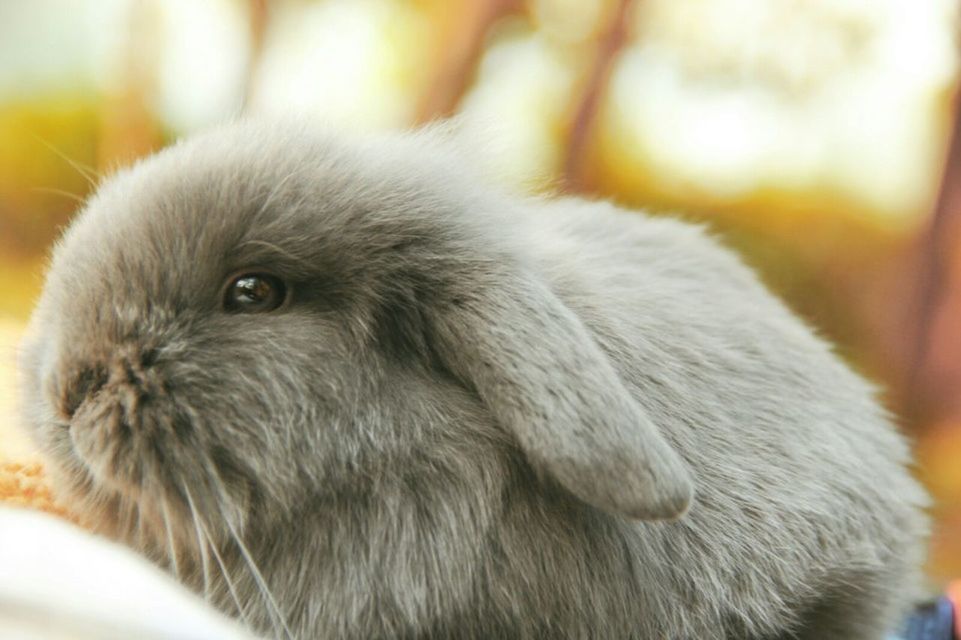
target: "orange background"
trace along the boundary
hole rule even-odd
[[[39,0],[0,6],[0,380],[0,457],[28,457],[32,447],[16,429],[15,348],[40,286],[48,248],[103,174],[219,120],[237,115],[293,111],[350,129],[397,128],[455,114],[490,131],[497,173],[519,188],[564,190],[612,198],[624,204],[706,222],[761,272],[767,283],[813,326],[837,343],[841,354],[884,389],[884,399],[917,443],[918,472],[937,500],[929,573],[935,586],[961,574],[961,203],[961,161],[951,149],[957,64],[954,3],[704,0],[211,0],[202,4],[185,0]]]

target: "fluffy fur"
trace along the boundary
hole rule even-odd
[[[107,180],[57,246],[24,353],[24,414],[78,510],[262,633],[300,638],[403,638],[879,639],[905,609],[918,581],[926,523],[924,494],[906,470],[910,453],[866,385],[763,288],[748,269],[696,227],[577,199],[534,200],[508,196],[484,183],[438,131],[344,139],[297,125],[235,123],[170,148]],[[220,308],[225,280],[244,271],[269,271],[289,282],[289,305],[268,314],[229,315]]]

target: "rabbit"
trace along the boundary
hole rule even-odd
[[[237,120],[190,137],[105,180],[58,242],[22,350],[24,423],[44,452],[63,500],[99,532],[138,550],[222,610],[265,636],[283,638],[551,638],[878,640],[898,622],[919,590],[927,529],[926,492],[910,475],[911,450],[868,384],[767,290],[749,268],[698,225],[567,196],[520,196],[483,177],[473,148],[448,127],[347,135],[297,121]]]

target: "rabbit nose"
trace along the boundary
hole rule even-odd
[[[116,350],[107,361],[82,367],[69,381],[63,394],[62,411],[68,419],[72,418],[84,401],[107,388],[124,388],[142,393],[157,386],[150,370],[156,359],[156,351],[152,349],[143,349],[131,347],[121,347]]]

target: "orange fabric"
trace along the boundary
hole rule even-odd
[[[0,462],[0,503],[7,505],[32,508],[68,518],[66,510],[56,502],[51,491],[48,479],[44,473],[42,465],[38,462]]]

